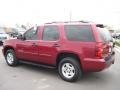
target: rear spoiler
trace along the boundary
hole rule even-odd
[[[104,28],[105,26],[102,24],[96,24],[96,27]]]

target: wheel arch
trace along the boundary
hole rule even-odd
[[[76,59],[80,65],[80,66],[82,70],[82,65],[81,60],[78,54],[74,53],[64,52],[62,52],[58,54],[56,60],[56,65],[57,67],[59,63],[63,58],[67,57],[71,57]]]
[[[5,57],[5,55],[7,50],[10,49],[14,50],[15,51],[14,47],[10,46],[5,46],[4,49],[4,53],[3,53]]]

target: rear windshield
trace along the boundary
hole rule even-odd
[[[109,29],[103,28],[98,27],[98,30],[103,41],[112,41],[112,37],[109,31],[107,30]]]
[[[64,27],[66,35],[68,40],[73,41],[78,41],[91,42],[95,41],[94,35],[93,34],[92,29],[90,25],[65,25],[65,27]]]

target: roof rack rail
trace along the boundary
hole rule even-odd
[[[86,23],[90,23],[90,21],[85,21],[82,20],[78,22]]]
[[[46,24],[53,24],[51,23],[47,22],[49,23],[43,23]]]
[[[48,24],[59,23],[64,23],[62,22],[49,22],[44,24]]]
[[[83,20],[79,21],[57,21],[59,22],[55,21],[46,23],[44,24],[48,24],[59,23],[72,23],[77,22],[86,23],[90,23],[92,21],[86,21]]]
[[[90,21],[86,21],[80,20],[82,21],[66,21],[63,23],[70,23],[77,22],[86,23],[90,23]]]

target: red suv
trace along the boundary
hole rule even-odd
[[[39,26],[36,28],[32,28],[27,31],[22,35],[18,36],[18,38],[16,39],[7,40],[4,44],[3,47],[3,53],[5,57],[6,61],[9,66],[15,66],[19,64],[19,62],[27,62],[41,65],[48,66],[56,67],[58,70],[60,76],[63,80],[71,82],[75,81],[80,77],[86,72],[97,72],[102,70],[108,67],[112,64],[114,63],[115,58],[115,54],[113,48],[114,47],[113,43],[112,38],[108,30],[104,28],[105,27],[101,24],[90,23],[76,22],[62,22],[57,23],[53,22],[54,23],[47,23],[44,25]]]

